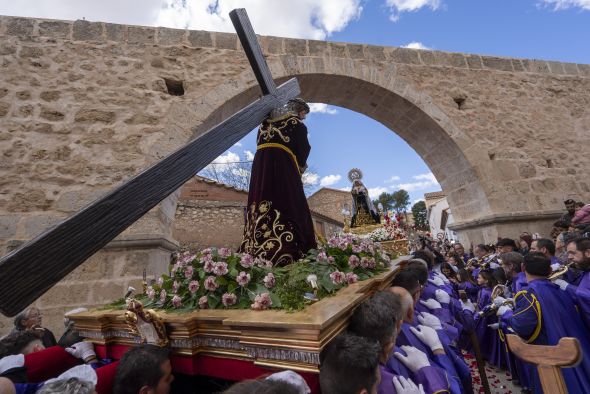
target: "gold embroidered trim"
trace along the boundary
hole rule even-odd
[[[266,201],[262,201],[256,207],[256,203],[252,203],[247,214],[243,240],[240,249],[251,255],[275,262],[276,263],[286,261],[290,258],[292,261],[292,256],[287,254],[279,255],[282,250],[285,243],[293,242],[294,236],[291,231],[286,230],[286,224],[281,223],[281,214],[278,209],[271,210],[272,202]]]

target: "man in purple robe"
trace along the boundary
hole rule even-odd
[[[554,281],[561,289],[565,291],[573,297],[578,307],[578,311],[586,327],[588,334],[590,330],[590,238],[579,238],[568,243],[568,254],[571,254],[571,259],[577,269],[583,271],[577,285],[569,283],[562,279],[557,279]]]
[[[307,167],[307,160],[311,148],[308,142],[306,126],[302,122],[309,110],[309,106],[302,99],[293,99],[285,106],[272,111],[269,118],[265,120],[258,131],[257,140],[257,148],[252,167],[243,239],[239,251],[271,261],[276,265],[287,265],[301,258],[311,249],[317,247],[311,215],[305,196],[301,177]]]
[[[569,393],[590,393],[590,341],[583,323],[576,310],[574,302],[568,294],[561,291],[558,286],[546,279],[551,272],[551,260],[542,253],[533,252],[524,257],[524,265],[528,286],[523,290],[516,294],[514,312],[507,306],[500,307],[497,313],[501,318],[501,324],[510,326],[516,333],[528,343],[555,346],[562,337],[574,337],[579,340],[583,355],[581,363],[576,367],[562,369],[562,373],[568,389]],[[531,368],[529,372],[531,388],[534,393],[543,393],[538,374],[536,368]]]

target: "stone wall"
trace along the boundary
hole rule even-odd
[[[326,216],[342,224],[343,220],[342,210],[345,204],[348,208],[349,211],[351,209],[352,199],[351,194],[348,192],[323,187],[308,198],[308,204],[311,210]]]
[[[195,201],[184,201],[178,204],[173,234],[182,249],[200,250],[210,246],[217,247],[226,247],[236,251],[240,245],[243,237],[245,203],[222,201]]]
[[[260,93],[235,34],[132,26],[83,21],[70,22],[0,17],[0,238],[0,250],[4,252],[59,222],[243,107]],[[426,161],[447,194],[460,236],[466,244],[493,240],[499,235],[516,237],[523,228],[547,234],[548,225],[561,211],[564,196],[590,201],[590,156],[582,153],[590,151],[590,71],[589,65],[307,40],[258,37],[274,77],[280,82],[297,75],[304,97],[310,101],[338,105],[365,114],[395,131]],[[178,195],[174,194],[118,237],[119,252],[101,251],[122,256],[99,260],[100,271],[109,276],[112,262],[133,258],[138,268],[155,259],[154,270],[164,270],[175,244],[172,233]],[[65,308],[71,301],[48,297],[47,308]],[[89,287],[78,299],[95,303],[95,292]],[[124,293],[127,279],[121,279],[110,298]],[[137,249],[150,250],[150,256],[134,255]],[[341,220],[339,207],[333,206],[334,219]]]

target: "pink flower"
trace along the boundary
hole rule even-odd
[[[231,293],[224,293],[222,296],[222,302],[225,307],[230,306],[236,304],[237,300],[237,296],[235,294]]]
[[[171,274],[174,275],[175,275],[178,269],[180,268],[180,264],[178,262],[174,264],[171,270]]]
[[[330,263],[334,263],[335,260],[333,256],[328,256],[328,262]]]
[[[349,244],[345,241],[340,241],[338,245],[338,249],[339,248],[344,251],[345,250],[348,248]]]
[[[188,287],[190,292],[193,294],[197,292],[200,286],[198,281],[193,280],[193,281],[190,282]]]
[[[335,285],[341,284],[345,282],[346,278],[344,273],[339,271],[335,271],[330,274],[330,278],[333,284],[337,284]]]
[[[180,296],[176,295],[172,298],[172,304],[174,308],[179,308],[182,304],[182,300]]]
[[[272,301],[270,297],[269,293],[263,293],[255,296],[254,304],[251,304],[251,308],[257,310],[262,310],[267,309],[272,305]]]
[[[205,249],[204,249],[200,252],[202,256],[203,255],[211,255],[212,251],[212,249],[211,248],[207,248]]]
[[[360,266],[360,259],[354,254],[349,257],[348,262],[349,267],[353,269]]]
[[[163,284],[163,279],[164,278],[160,277],[157,280],[158,287],[159,286],[161,287]]]
[[[208,307],[208,300],[207,296],[203,296],[199,298],[198,304],[200,309],[207,309]]]
[[[361,267],[367,269],[371,269],[375,268],[376,264],[375,259],[373,258],[363,257],[361,260]]]
[[[335,238],[330,238],[329,242],[328,240],[328,245],[331,247],[337,247],[339,243],[339,242],[338,238],[334,237]]]
[[[173,292],[176,293],[180,287],[180,283],[176,281],[174,281],[173,284],[172,289],[173,287]]]
[[[155,291],[152,286],[149,286],[147,289],[147,295],[148,297],[152,302],[155,298]]]
[[[208,262],[213,262],[213,256],[212,258],[211,254],[206,254],[202,256],[199,261],[200,261],[201,264],[206,264]]]
[[[321,263],[324,263],[328,261],[328,258],[325,252],[323,251],[317,255],[317,261]]]
[[[213,269],[213,273],[218,276],[220,276],[224,275],[228,273],[228,267],[227,263],[223,262],[216,262],[215,265]]]
[[[166,301],[166,297],[167,295],[166,290],[162,289],[160,293],[160,300],[161,302],[165,302]]]
[[[239,273],[239,274],[236,278],[236,282],[241,286],[243,287],[247,285],[250,281],[250,274],[247,273],[243,271]]]
[[[262,258],[257,257],[254,261],[254,262],[258,267],[265,268],[272,268],[273,264],[272,261],[266,260]]]
[[[346,273],[346,280],[348,284],[351,284],[357,282],[359,278],[357,277],[359,276],[351,272],[347,272],[349,273]]]
[[[363,250],[362,246],[358,245],[353,245],[352,248],[353,253],[359,253],[363,251]]]
[[[232,253],[230,249],[226,248],[220,248],[218,251],[219,256],[225,258],[230,257]]]
[[[263,280],[265,287],[270,289],[271,288],[275,286],[275,281],[276,283],[275,277],[273,273],[268,273],[264,278]]]
[[[204,286],[206,290],[213,291],[215,291],[219,286],[216,281],[216,278],[213,276],[209,276],[205,279],[204,284]]]
[[[203,268],[206,273],[210,273],[214,271],[216,263],[212,260],[206,260],[204,264]]]
[[[252,255],[245,253],[247,254],[243,254],[240,261],[240,265],[245,268],[249,268],[253,266],[254,264],[254,258]]]
[[[184,273],[184,275],[186,279],[188,279],[192,278],[192,277],[194,270],[192,266],[193,265],[189,265],[185,268]]]

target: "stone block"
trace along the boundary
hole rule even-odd
[[[0,102],[0,117],[3,117],[7,115],[9,111],[10,107],[10,104],[5,102]]]
[[[10,35],[19,36],[32,36],[34,31],[35,20],[26,18],[9,18],[6,29],[6,34]]]
[[[307,56],[307,44],[306,40],[298,39],[290,39],[286,38],[285,40],[284,38],[285,53],[300,56]]]
[[[5,42],[4,43],[0,43],[0,55],[10,55],[16,53],[16,46]]]
[[[164,28],[160,27],[158,30],[158,34],[157,38],[158,44],[163,45],[181,45],[185,43],[185,39],[187,31],[183,29],[178,29]]]
[[[550,70],[548,65],[547,62],[540,60],[533,60],[523,59],[522,61],[523,65],[527,71],[534,73],[541,73],[545,74],[550,73]]]
[[[564,69],[564,73],[568,75],[578,75],[578,69],[576,64],[574,63],[562,63],[563,69]]]
[[[38,47],[32,46],[22,46],[19,52],[19,56],[23,58],[37,58],[43,56],[43,49]]]
[[[72,40],[89,41],[101,41],[103,38],[103,24],[99,22],[91,22],[84,20],[76,20],[73,25]]]
[[[547,63],[552,74],[556,74],[561,75],[565,74],[565,72],[563,66],[561,62],[553,61],[547,61]]]
[[[505,58],[496,57],[488,56],[482,56],[482,61],[485,68],[498,70],[503,71],[514,71],[513,68],[511,59]]]
[[[366,45],[365,48],[365,54],[367,58],[372,59],[379,61],[387,60],[384,51],[384,47],[380,46],[370,45]]]
[[[76,212],[93,201],[97,199],[106,192],[102,190],[91,190],[81,189],[83,190],[69,191],[63,192],[57,199],[55,203],[54,208],[59,211],[68,213],[72,212]]]
[[[536,175],[536,171],[535,166],[531,163],[520,163],[519,166],[518,170],[519,176],[525,179],[531,178],[535,176]]]
[[[115,112],[97,109],[86,108],[78,111],[75,116],[75,122],[92,122],[111,123],[115,120],[116,116]]]
[[[188,40],[190,45],[194,47],[213,47],[213,42],[211,32],[205,31],[196,31],[192,30],[189,31]]]
[[[477,55],[473,55],[469,54],[471,55],[465,55],[465,59],[467,62],[469,68],[472,69],[481,69],[483,68],[481,56]]]
[[[128,44],[155,44],[156,29],[154,28],[148,27],[128,26],[127,31],[128,34],[127,39]]]
[[[127,29],[126,25],[106,23],[105,26],[106,39],[110,41],[114,41],[121,42],[125,40]]]
[[[215,47],[221,49],[226,49],[237,50],[238,41],[237,34],[231,33],[227,33],[215,32],[211,34],[213,34]]]
[[[108,279],[118,279],[113,275],[114,270],[113,255],[102,252],[99,252],[86,261],[69,274],[63,279],[62,283],[69,282],[83,282]]]
[[[43,119],[45,119],[51,121],[60,121],[64,119],[65,115],[61,112],[57,110],[45,107],[41,107],[41,111],[39,116]]]
[[[437,65],[444,66],[460,68],[467,68],[467,63],[463,54],[457,53],[452,53],[436,51],[434,53]]]
[[[40,36],[50,37],[55,38],[65,39],[69,38],[71,23],[58,21],[40,21],[38,25],[38,32]]]
[[[328,57],[329,55],[329,46],[327,42],[325,41],[312,40],[308,40],[309,55],[313,56]]]
[[[355,59],[363,59],[364,57],[363,45],[357,44],[347,44],[348,52],[350,58]]]
[[[52,91],[45,91],[41,92],[39,97],[43,100],[49,102],[58,100],[60,97],[60,91],[54,90]]]
[[[586,77],[590,77],[590,65],[586,64],[577,64],[577,67],[579,71],[579,75],[585,76]]]
[[[514,71],[520,72],[525,71],[525,69],[520,59],[511,59],[512,64]]]
[[[89,296],[92,290],[90,283],[68,283],[60,282],[51,288],[39,299],[38,303],[40,308],[43,309],[51,307],[64,306],[75,308],[76,307],[88,304],[91,300]],[[120,294],[119,298],[123,296]]]
[[[345,57],[347,56],[346,51],[346,44],[342,43],[338,43],[330,42],[329,44],[331,56],[334,57]]]
[[[20,219],[20,215],[2,215],[0,218],[0,238],[3,239],[14,237],[16,234],[17,229],[17,225]]]
[[[429,65],[436,65],[437,63],[434,51],[426,50],[415,50],[420,58],[422,63]]]

